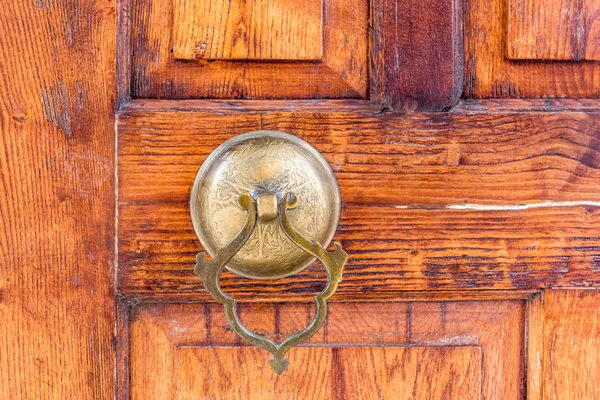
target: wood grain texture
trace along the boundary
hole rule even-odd
[[[508,7],[508,57],[512,59],[561,60],[579,61],[584,60],[600,60],[600,2],[593,0],[509,0]]]
[[[117,111],[125,104],[131,103],[131,35],[132,31],[131,24],[131,18],[132,0],[116,0],[116,77],[115,75],[116,95],[115,108]]]
[[[544,314],[543,293],[537,293],[529,298],[526,304],[526,333],[525,337],[526,343],[526,359],[527,371],[526,398],[529,400],[543,400],[543,382],[544,378],[543,371],[544,345],[544,326],[545,318]]]
[[[366,298],[384,293],[391,295],[407,290],[515,289],[528,290],[557,286],[572,287],[599,285],[600,238],[597,229],[600,214],[598,136],[600,119],[596,113],[494,112],[465,112],[403,116],[335,113],[270,113],[234,112],[227,115],[208,113],[138,113],[121,115],[119,129],[120,226],[119,235],[120,289],[133,296],[170,296],[191,295],[208,300],[200,280],[192,273],[196,253],[202,248],[194,235],[188,211],[189,194],[197,169],[212,150],[233,135],[262,128],[288,131],[310,142],[325,156],[337,175],[343,198],[342,218],[336,237],[351,254],[337,298]],[[318,264],[296,277],[268,283],[237,278],[230,274],[223,275],[222,286],[241,298],[287,298],[292,295],[305,298],[320,289],[326,280]]]
[[[354,0],[350,3],[344,0],[332,0],[323,3],[322,56],[319,61],[275,62],[256,62],[249,60],[232,61],[222,60],[213,61],[203,60],[194,61],[176,60],[173,51],[172,35],[174,16],[172,0],[140,0],[133,3],[131,27],[132,42],[131,93],[133,98],[189,99],[198,98],[233,99],[278,99],[367,98],[369,83],[368,51],[368,25],[369,6],[367,0]],[[294,36],[286,47],[291,51],[307,45],[304,38],[297,43],[298,36]],[[253,0],[258,4],[285,5],[281,1]],[[263,25],[262,17],[249,24],[257,23],[257,29]],[[235,0],[230,4],[241,4],[246,3]],[[311,0],[303,3],[317,3]],[[269,31],[276,28],[269,26]]]
[[[511,205],[525,203],[580,201],[600,201],[598,188],[600,157],[600,114],[596,112],[534,112],[512,111],[487,113],[483,110],[409,115],[360,113],[265,112],[228,108],[216,113],[208,112],[123,113],[119,118],[120,198],[124,203],[187,202],[194,177],[203,161],[218,145],[235,135],[259,129],[281,130],[297,135],[317,148],[331,165],[340,184],[344,204],[399,206],[455,206],[473,203],[491,205]]]
[[[337,99],[315,100],[255,100],[251,101],[243,100],[198,100],[177,100],[136,99],[124,105],[120,110],[124,113],[147,112],[171,112],[176,111],[197,112],[221,114],[228,114],[232,112],[280,112],[284,111],[303,112],[350,112],[377,113],[381,112],[380,106],[360,99]],[[594,103],[591,107],[598,103]]]
[[[114,182],[115,4],[108,1],[39,1],[3,2],[0,20],[0,172],[0,397],[6,399],[110,399],[114,394],[115,355],[112,341],[115,327],[113,291],[114,281],[115,186]]]
[[[544,327],[544,399],[600,399],[600,386],[598,380],[600,376],[600,307],[600,290],[551,290],[545,292],[544,305],[545,322]]]
[[[523,301],[477,302],[379,303],[332,303],[325,327],[306,345],[292,349],[288,354],[291,363],[287,372],[279,377],[267,369],[268,352],[244,345],[229,329],[220,305],[192,303],[184,304],[149,304],[136,307],[131,324],[131,394],[133,399],[152,397],[167,398],[183,398],[192,393],[209,398],[255,398],[294,398],[360,399],[382,398],[523,398],[524,365],[522,356],[524,327]],[[263,327],[270,325],[277,332],[281,332],[308,322],[312,306],[297,304],[260,305],[243,305],[244,317],[255,314],[254,320],[260,320]],[[228,380],[216,379],[217,376],[229,376]]]
[[[264,351],[255,348],[247,349],[223,348],[186,348],[178,350],[177,366],[182,372],[178,376],[177,391],[174,398],[187,399],[199,396],[208,399],[271,399],[275,398],[292,399],[415,399],[475,399],[479,397],[481,383],[480,370],[481,360],[480,349],[476,347],[442,348],[411,347],[407,348],[297,348],[290,360],[293,365],[302,364],[315,365],[307,371],[297,369],[280,377],[274,375],[264,360]],[[343,380],[338,387],[329,383],[337,376],[341,376]],[[214,377],[229,375],[230,381],[214,379]],[[244,366],[232,370],[237,365]]]
[[[382,3],[380,23],[375,26],[384,38],[383,43],[384,61],[382,65],[384,78],[382,103],[395,110],[414,111],[439,111],[456,104],[463,90],[462,84],[463,78],[462,2],[457,0],[413,0],[407,1],[381,0],[374,3]]]
[[[174,0],[174,10],[173,39],[173,55],[176,59],[193,60],[288,60],[292,61],[309,60],[320,60],[322,56],[322,0],[310,0],[299,2],[291,0],[236,0],[229,2],[217,0]]]
[[[585,112],[598,113],[600,106],[600,102],[596,99],[476,99],[467,99],[458,103],[453,110],[457,112],[464,111],[477,112],[528,112],[575,112],[580,113]]]
[[[464,97],[471,98],[600,98],[600,63],[594,62],[577,63],[571,62],[515,61],[507,59],[508,37],[508,24],[506,20],[509,13],[509,0],[469,0],[465,20],[465,72]],[[523,25],[532,24],[534,19],[524,16]],[[598,40],[594,39],[593,46],[597,46]],[[523,3],[533,4],[530,0]],[[547,22],[554,25],[554,20]]]

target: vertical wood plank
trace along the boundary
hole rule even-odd
[[[544,311],[545,317],[544,332],[544,399],[600,399],[600,350],[600,290],[547,290],[544,297]]]
[[[462,15],[461,0],[411,0],[407,1],[383,0],[380,10],[383,15],[383,33],[385,40],[383,103],[395,110],[412,111],[439,111],[456,104],[462,92],[463,59],[462,52]]]
[[[544,331],[544,315],[542,295],[537,293],[526,303],[526,328],[525,332],[526,338],[526,357],[527,361],[526,366],[527,370],[526,381],[526,398],[529,400],[543,400],[543,381]]]
[[[115,331],[114,300],[114,235],[115,201],[114,196],[115,6],[113,1],[70,0],[3,1],[0,16],[0,185],[0,397],[7,399],[107,399],[114,396],[115,355],[112,341]]]

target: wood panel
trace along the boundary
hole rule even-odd
[[[115,199],[114,168],[115,138],[114,134],[115,4],[108,1],[41,1],[3,2],[0,20],[0,157],[0,397],[7,399],[64,399],[77,398],[100,399],[113,397],[115,357],[112,339],[115,327],[113,291],[114,277],[114,231]]]
[[[176,59],[197,60],[203,59],[214,60],[320,60],[322,56],[322,0],[312,0],[297,2],[290,0],[260,0],[223,2],[219,0],[177,0],[174,1],[173,54]]]
[[[261,128],[278,129],[299,135],[319,149],[336,172],[343,198],[342,218],[336,237],[351,255],[337,295],[341,298],[369,297],[385,293],[391,295],[408,290],[518,289],[527,290],[558,286],[571,287],[600,285],[597,272],[600,244],[597,226],[600,215],[598,113],[495,112],[491,113],[463,111],[454,113],[404,116],[377,116],[355,113],[281,113],[235,112],[224,115],[209,113],[138,113],[121,115],[119,128],[120,186],[119,262],[121,291],[137,296],[209,298],[193,271],[195,255],[202,248],[194,235],[189,215],[188,201],[193,180],[201,163],[213,149],[232,135]],[[318,265],[297,276],[274,282],[251,281],[224,274],[222,282],[224,288],[245,299],[263,295],[271,299],[307,296],[321,289],[325,279]]]
[[[600,376],[600,354],[598,350],[600,346],[600,290],[552,290],[545,293],[544,306],[545,321],[544,328],[544,398],[553,399],[600,399],[600,386],[598,380]]]
[[[191,393],[209,398],[274,398],[331,398],[335,399],[406,398],[523,398],[524,360],[522,356],[524,331],[523,301],[481,302],[465,302],[385,303],[332,303],[325,327],[309,343],[289,351],[290,368],[280,377],[269,370],[267,362],[270,356],[266,351],[246,346],[229,330],[220,306],[195,303],[181,304],[150,304],[137,306],[131,322],[131,393],[133,399],[151,397],[170,398],[189,398]],[[258,312],[256,318],[280,332],[290,329],[284,324],[294,321],[308,322],[312,306],[303,304],[253,305],[243,305],[244,317]],[[229,376],[228,381],[214,378],[218,376]]]
[[[455,0],[412,0],[400,2],[396,0],[374,0],[374,28],[379,35],[374,37],[372,46],[376,48],[380,44],[384,53],[381,103],[395,110],[414,111],[440,111],[456,104],[463,90],[462,85],[463,75],[462,2]],[[379,2],[383,4],[380,8],[381,15],[377,14]],[[372,54],[373,59],[380,55]],[[383,38],[379,44],[377,38]],[[379,100],[374,96],[372,100]]]
[[[508,57],[512,59],[565,60],[579,61],[584,60],[600,60],[600,2],[592,0],[509,0],[508,11]]]
[[[473,98],[600,98],[600,62],[553,62],[509,60],[507,57],[509,45],[507,16],[509,16],[509,0],[469,0],[467,8],[465,26],[465,72],[464,97]],[[544,12],[530,17],[522,6],[518,12],[518,19],[523,26],[536,26],[536,20],[543,18],[551,24],[556,23]],[[546,0],[527,1],[513,0],[519,4],[529,4],[535,8]],[[567,41],[566,37],[559,38],[548,31],[553,43]],[[563,0],[562,4],[583,4],[583,2]],[[591,45],[595,48],[599,40],[594,39]],[[558,47],[549,44],[554,50]],[[598,19],[596,14],[592,19]]]
[[[131,15],[131,95],[135,98],[156,98],[179,99],[207,98],[228,99],[262,99],[367,98],[369,88],[368,41],[369,5],[368,0],[335,0],[323,2],[322,17],[322,57],[317,61],[297,60],[293,62],[238,60],[176,60],[172,40],[175,18],[172,0],[138,0],[133,3]],[[262,19],[265,15],[260,14],[260,18],[237,23],[236,31],[240,36],[249,35],[247,40],[236,40],[236,48],[251,39],[253,25],[258,30],[263,28],[271,34],[277,34],[279,30]],[[275,12],[266,5],[281,7],[292,4],[297,11],[306,6],[318,4],[318,0],[305,1],[302,7],[291,1],[286,2],[265,0],[220,2],[206,0],[202,2],[190,2],[180,3],[200,6],[204,4],[264,4],[271,15]],[[310,39],[299,34],[285,38],[286,42],[281,48],[297,51],[303,48],[312,48],[315,35],[311,33]],[[204,45],[193,40],[190,45],[185,45],[182,49],[187,53],[191,46],[198,55],[202,53]],[[265,47],[265,54],[256,53],[265,58],[271,50]],[[193,22],[202,30],[197,17]],[[306,34],[304,26],[297,28]],[[286,15],[283,10],[274,14]],[[258,36],[267,33],[263,29]]]
[[[433,348],[413,347],[409,348],[303,348],[297,349],[291,362],[295,364],[315,364],[308,371],[298,370],[277,378],[264,362],[264,352],[256,348],[248,349],[222,348],[215,349],[197,348],[183,348],[178,351],[177,367],[182,371],[178,378],[176,398],[187,399],[198,396],[208,399],[271,399],[275,398],[292,399],[300,398],[321,399],[433,399],[453,398],[460,399],[475,399],[479,397],[481,356],[479,347]],[[328,383],[335,375],[341,375],[343,380],[340,388]],[[212,377],[229,375],[231,381],[219,380]],[[242,366],[232,370],[232,366]],[[305,386],[297,383],[306,382]]]

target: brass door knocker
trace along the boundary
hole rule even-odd
[[[268,363],[278,375],[286,371],[289,361],[284,356],[290,348],[312,337],[321,328],[327,313],[326,300],[332,296],[340,282],[347,255],[338,242],[334,243],[335,250],[328,253],[325,249],[331,241],[339,220],[340,206],[340,194],[334,175],[323,157],[311,146],[292,135],[275,131],[259,131],[238,136],[224,143],[210,155],[200,169],[192,190],[191,203],[192,219],[196,233],[211,258],[206,260],[204,251],[198,254],[195,272],[201,277],[206,288],[213,298],[224,305],[226,318],[233,331],[249,343],[267,349],[274,356]],[[226,268],[239,275],[257,279],[276,279],[294,274],[308,267],[317,258],[325,268],[328,280],[326,287],[315,297],[316,309],[313,319],[305,329],[277,343],[267,337],[248,330],[239,319],[236,308],[237,301],[223,292],[219,284],[221,272]]]

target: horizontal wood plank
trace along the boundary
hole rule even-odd
[[[173,37],[173,54],[176,59],[195,60],[288,60],[293,61],[322,59],[322,0],[311,0],[300,2],[292,0],[250,0],[225,2],[220,0],[177,0],[172,3],[174,8]]]
[[[315,146],[330,163],[339,181],[344,204],[410,205],[499,204],[531,203],[543,201],[600,201],[600,114],[595,112],[502,112],[490,113],[475,111],[410,115],[359,113],[264,113],[233,110],[225,115],[197,112],[125,113],[120,116],[119,131],[119,199],[124,203],[187,202],[193,181],[202,162],[219,144],[237,134],[260,129],[276,129],[295,134]]]
[[[186,295],[208,300],[199,278],[193,274],[196,253],[202,249],[193,232],[188,207],[191,185],[201,163],[215,147],[235,134],[265,128],[292,132],[312,143],[328,159],[340,183],[343,201],[342,219],[336,237],[351,255],[337,297],[344,298],[399,293],[403,291],[483,289],[530,290],[552,287],[600,286],[600,236],[597,229],[600,213],[599,115],[591,112],[504,112],[486,113],[464,110],[455,113],[406,116],[338,113],[280,113],[234,112],[229,115],[206,113],[124,113],[119,120],[119,243],[120,291],[139,297]],[[247,280],[225,273],[221,284],[231,293],[244,298],[303,298],[322,289],[325,279],[321,268],[316,266],[294,277],[272,282]]]
[[[409,290],[518,289],[532,289],[560,286],[600,286],[600,235],[597,228],[600,221],[600,207],[556,207],[496,211],[433,209],[427,210],[369,206],[345,206],[336,238],[350,255],[336,298],[368,297],[374,293],[391,293]],[[200,299],[209,299],[200,280],[193,272],[196,253],[203,248],[195,237],[186,205],[165,204],[121,205],[119,238],[120,290],[131,294],[153,296],[168,294],[191,294]],[[275,281],[258,281],[241,278],[229,273],[223,275],[221,285],[226,291],[240,298],[284,299],[307,297],[321,290],[325,282],[323,269],[317,265],[295,276]]]

